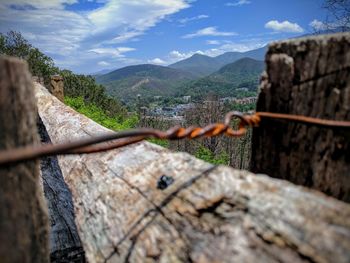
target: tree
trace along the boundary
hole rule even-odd
[[[82,97],[87,104],[91,103],[96,105],[103,109],[106,115],[110,117],[116,118],[120,121],[126,118],[126,110],[117,99],[112,98],[107,95],[103,86],[96,83],[94,77],[76,74],[68,70],[62,70],[59,74],[63,77],[65,84],[65,92],[66,96],[71,97]]]
[[[18,57],[25,60],[28,58],[30,51],[32,47],[28,42],[19,32],[13,31],[9,31],[6,35],[0,34],[3,42],[3,46],[1,52],[2,53],[7,55],[12,56]]]
[[[328,14],[325,22],[324,23],[326,29],[331,30],[335,28],[340,28],[342,32],[349,31],[350,27],[350,0],[325,0],[323,7],[327,10]]]
[[[49,81],[51,75],[56,74],[59,72],[58,68],[54,66],[54,63],[52,59],[41,52],[36,48],[31,48],[29,52],[28,56],[26,59],[28,63],[30,72],[35,76],[42,77],[44,78],[46,83]]]
[[[6,45],[6,41],[5,36],[0,33],[0,54],[4,54],[6,53],[5,51]]]
[[[11,56],[15,56],[27,61],[30,71],[34,76],[43,77],[46,83],[48,83],[51,75],[58,73],[58,68],[54,66],[54,62],[51,58],[44,54],[38,49],[33,47],[19,32],[14,31],[10,31],[5,35],[0,33],[0,54],[5,54]]]
[[[75,74],[68,70],[59,70],[59,68],[55,66],[52,58],[42,53],[39,49],[32,46],[19,32],[14,31],[10,31],[5,34],[0,34],[0,54],[18,57],[27,61],[29,69],[32,75],[44,78],[46,84],[49,84],[52,75],[59,74],[63,76],[65,83],[65,94],[69,97],[77,98],[82,97],[87,104],[93,104],[101,108],[106,115],[119,121],[125,120],[126,116],[126,110],[119,101],[107,95],[103,86],[96,83],[94,77]]]

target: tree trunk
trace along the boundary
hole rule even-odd
[[[222,166],[214,166],[183,153],[174,153],[153,144],[143,142],[137,144],[106,152],[87,155],[63,156],[58,157],[63,176],[72,192],[78,230],[88,261],[95,262],[263,262],[350,262],[350,206],[317,192],[295,186],[290,183]],[[66,106],[50,94],[41,85],[36,85],[39,113],[53,143],[74,140],[109,131]]]
[[[258,99],[257,111],[263,111],[301,115],[326,119],[350,121],[350,33],[339,34],[328,35],[278,42],[270,45],[266,56],[267,74],[263,76],[260,88],[261,92]],[[258,173],[264,173],[273,177],[285,179],[297,184],[314,188],[342,200],[350,202],[350,130],[321,128],[310,125],[299,124],[283,121],[277,121],[264,119],[259,127],[254,129],[252,156],[252,171]]]
[[[49,262],[48,218],[46,205],[39,179],[39,164],[37,160],[10,165],[5,165],[0,167],[0,260],[2,263]],[[17,59],[4,57],[0,57],[0,150],[5,150],[39,143],[36,125],[37,110],[34,96],[33,87],[26,63]]]

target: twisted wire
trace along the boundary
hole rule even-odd
[[[237,111],[227,112],[223,123],[210,124],[204,127],[199,127],[193,126],[186,128],[176,126],[171,128],[166,131],[145,128],[119,132],[118,133],[112,132],[91,138],[70,142],[58,144],[47,144],[36,146],[30,146],[2,151],[0,151],[0,166],[7,165],[23,161],[27,161],[46,156],[74,154],[85,154],[99,152],[117,148],[136,143],[146,139],[155,138],[159,139],[176,140],[187,138],[192,139],[203,137],[211,137],[220,135],[224,135],[232,137],[239,137],[244,135],[247,131],[247,127],[258,127],[262,119],[270,119],[290,121],[310,125],[314,125],[329,128],[350,128],[350,121],[342,121],[328,120],[297,115],[263,112],[256,112],[255,114],[247,115]],[[232,119],[238,119],[238,129],[231,128]]]

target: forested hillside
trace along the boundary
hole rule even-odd
[[[107,90],[101,84],[97,84],[94,77],[74,73],[68,70],[62,70],[55,66],[53,60],[31,45],[20,33],[12,31],[5,34],[0,34],[0,54],[15,56],[26,60],[32,74],[43,78],[48,86],[51,75],[58,74],[62,76],[64,80],[65,103],[102,125],[113,130],[121,130],[136,127],[151,127],[165,129],[176,124],[171,121],[164,121],[157,118],[143,119],[139,122],[140,115],[136,113],[139,106],[149,106],[149,102],[142,97],[138,106],[130,108],[134,111],[128,114],[126,108],[119,102],[118,98],[126,98],[135,99],[139,93],[144,97],[159,96],[165,97],[158,102],[166,106],[166,101],[177,101],[182,104],[180,96],[177,100],[176,96],[191,95],[200,102],[213,92],[221,96],[243,96],[255,93],[258,76],[263,69],[263,62],[245,58],[223,67],[216,72],[206,77],[195,80],[195,76],[191,73],[185,71],[154,65],[142,65],[126,67],[97,77],[99,81],[107,82]],[[241,153],[226,153],[228,142],[217,138],[213,144],[213,140],[203,140],[193,143],[172,143],[157,141],[153,141],[174,150],[180,150],[189,152],[204,160],[215,163],[229,164],[238,167],[246,167],[249,154],[246,150]],[[208,110],[207,105],[198,104],[185,114],[185,125],[189,126],[194,124],[201,125],[214,120],[219,121],[232,105],[222,106],[217,100]],[[240,110],[251,109],[252,105],[237,105]],[[250,139],[243,138],[244,144],[249,146]],[[115,96],[109,96],[106,91]],[[235,93],[238,88],[239,92]]]
[[[198,76],[198,77],[202,77],[213,73],[217,71],[222,67],[230,63],[232,63],[240,59],[245,57],[250,58],[257,60],[263,61],[267,48],[266,46],[261,48],[245,52],[227,52],[223,54],[213,57],[208,56],[200,54],[196,54],[186,59],[177,62],[173,64],[169,65],[169,67],[188,71]]]
[[[194,54],[189,58],[179,61],[173,64],[169,65],[169,67],[177,69],[185,70],[194,74],[198,77],[204,76],[216,71],[220,66],[221,64],[213,58],[205,55],[199,54]]]
[[[129,66],[111,72],[107,74],[95,77],[97,82],[103,84],[110,95],[128,101],[135,99],[138,94],[145,98],[151,98],[154,96],[172,96],[180,85],[190,80],[195,78],[195,76],[189,72],[156,65],[145,64],[143,65]]]
[[[189,95],[198,100],[204,98],[210,94],[214,94],[219,97],[234,97],[255,96],[257,91],[258,81],[261,74],[265,67],[264,62],[255,60],[250,58],[243,58],[235,62],[227,65],[223,67],[216,72],[208,76],[199,79],[185,85],[178,91],[178,95],[182,94]]]
[[[47,86],[51,75],[60,74],[64,79],[65,86],[64,90],[67,102],[72,106],[79,110],[81,107],[90,117],[97,116],[96,111],[100,115],[99,119],[103,118],[103,116],[121,124],[126,122],[128,124],[128,119],[126,115],[126,110],[116,98],[113,98],[107,94],[104,87],[96,82],[94,78],[90,76],[76,74],[67,70],[62,70],[55,66],[53,60],[44,54],[38,49],[34,47],[18,32],[11,31],[6,34],[0,34],[0,54],[18,57],[27,61],[29,69],[33,76],[43,77]]]
[[[184,70],[161,66],[147,64],[143,65],[130,66],[119,69],[104,75],[96,76],[96,81],[104,85],[108,94],[124,101],[129,104],[135,103],[137,95],[141,95],[143,100],[150,101],[154,97],[160,96],[173,99],[175,97],[191,96],[194,100],[200,100],[207,96],[209,93],[217,95],[219,97],[240,97],[257,95],[255,94],[259,77],[264,68],[264,62],[247,57],[236,60],[232,63],[224,65],[215,72],[205,77],[198,77],[198,71],[190,73]],[[193,55],[194,60],[187,60],[187,66],[182,69],[191,70],[191,65],[195,64],[204,70],[208,69],[208,66],[215,68],[226,61],[233,59],[232,55],[235,54],[240,56],[244,53],[230,52],[216,58],[222,62],[213,62],[213,58],[202,55]],[[249,54],[259,54],[264,49],[259,49]]]

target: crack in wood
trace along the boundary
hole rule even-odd
[[[167,197],[163,199],[163,200],[157,208],[159,209],[150,209],[139,218],[127,232],[125,236],[118,241],[113,251],[105,260],[106,263],[115,253],[115,251],[118,251],[118,246],[125,241],[134,229],[139,226],[140,223],[153,212],[155,214],[151,218],[149,222],[146,223],[144,227],[143,227],[135,234],[131,237],[132,243],[128,250],[125,260],[125,262],[128,262],[133,250],[134,245],[136,244],[137,240],[140,235],[155,219],[160,213],[161,209],[171,202],[174,197],[180,192],[185,189],[189,187],[197,181],[202,178],[208,175],[215,170],[219,166],[211,166],[210,168],[193,177],[187,181],[181,184],[177,189],[170,193]],[[169,224],[170,222],[172,226],[171,220],[167,217]],[[164,217],[166,217],[164,214],[163,212]]]
[[[294,254],[296,254],[301,258],[311,263],[317,263],[318,261],[314,259],[310,256],[306,255],[306,254],[301,252],[298,246],[287,242],[285,242],[286,247],[290,248],[290,251]],[[271,240],[265,238],[262,234],[258,232],[253,228],[252,230],[257,238],[258,238],[267,245],[270,246],[273,244],[274,245],[278,247],[279,245]],[[271,252],[271,250],[265,248],[265,246],[259,246],[265,253],[269,255],[273,258],[277,260],[279,262],[283,262],[278,256],[278,254]],[[274,234],[279,234],[274,232]]]

